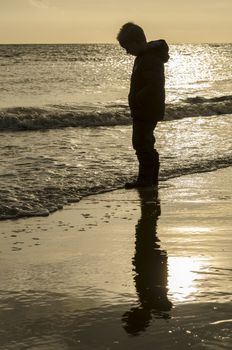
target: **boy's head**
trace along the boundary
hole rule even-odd
[[[143,29],[139,26],[131,22],[128,22],[122,26],[117,36],[117,40],[119,41],[120,46],[124,48],[127,52],[128,53],[133,55],[136,56],[141,52],[143,51],[147,44],[146,36],[145,35]]]

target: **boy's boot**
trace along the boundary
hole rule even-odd
[[[154,159],[153,153],[149,152],[145,152],[137,154],[137,156],[139,163],[139,170],[137,180],[133,182],[127,183],[125,184],[125,188],[128,189],[145,187],[149,187],[154,185],[153,175],[154,169],[154,162],[153,157]]]

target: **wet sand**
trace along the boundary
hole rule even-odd
[[[125,191],[120,190],[87,198],[45,218],[32,218],[1,222],[0,273],[0,349],[60,350],[75,349],[179,349],[231,349],[232,343],[231,337],[232,321],[231,292],[232,283],[231,266],[232,241],[231,236],[232,216],[232,192],[231,185],[232,167],[213,172],[184,176],[160,183],[158,191],[150,189]]]

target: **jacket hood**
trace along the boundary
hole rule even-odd
[[[168,55],[169,49],[169,48],[165,40],[161,39],[157,40],[148,42],[148,46],[147,51],[150,52],[151,52],[157,56],[165,63],[167,62],[169,58],[169,53]]]

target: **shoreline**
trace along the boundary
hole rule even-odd
[[[178,349],[182,348],[203,349],[229,349],[231,345],[231,296],[230,292],[231,276],[231,226],[232,192],[230,184],[232,167],[211,172],[187,175],[161,182],[158,191],[147,189],[141,191],[120,189],[102,194],[89,196],[46,217],[25,218],[1,222],[1,237],[0,259],[1,265],[0,320],[1,332],[0,349],[62,349],[134,349],[153,349],[155,345],[162,349]]]
[[[11,221],[16,221],[21,219],[25,219],[41,217],[47,217],[55,213],[65,209],[68,206],[78,203],[83,200],[89,197],[96,196],[124,189],[124,184],[123,184],[107,189],[109,188],[100,189],[93,193],[88,193],[83,195],[66,201],[66,203],[59,205],[51,210],[45,209],[41,209],[41,212],[25,212],[27,213],[22,212],[14,216],[6,215],[0,217],[0,222]],[[171,176],[170,174],[165,176],[161,175],[161,179],[159,181],[159,187],[163,187],[167,181],[187,176],[209,173],[226,169],[231,167],[231,163],[227,165],[223,165],[216,168],[200,170],[195,171],[184,174],[176,175]],[[132,181],[136,179],[136,175],[134,178],[130,178],[128,181]]]

